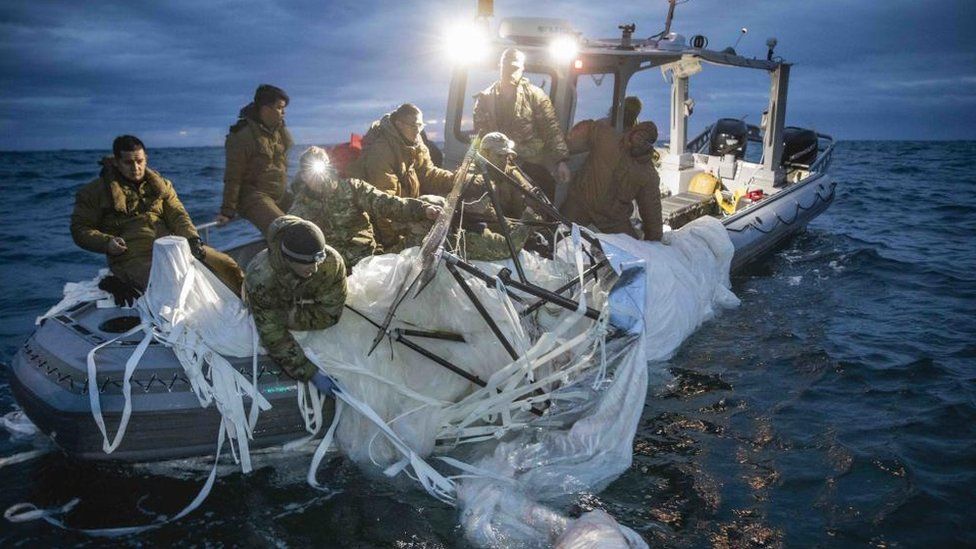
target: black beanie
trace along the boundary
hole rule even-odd
[[[300,263],[318,263],[325,259],[324,251],[327,245],[321,230],[310,222],[304,222],[287,227],[283,232],[280,241],[282,253],[287,259]]]
[[[269,84],[261,84],[256,90],[254,96],[254,102],[257,106],[261,106],[273,104],[279,99],[284,100],[286,107],[289,103],[290,99],[286,92],[280,88]]]

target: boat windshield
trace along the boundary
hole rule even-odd
[[[612,112],[616,76],[612,73],[602,73],[598,74],[582,74],[578,76],[575,89],[577,98],[573,122],[570,127],[581,121],[591,119],[595,120],[610,116]]]

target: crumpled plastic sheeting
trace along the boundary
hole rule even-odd
[[[610,296],[610,308],[614,313],[613,325],[624,334],[608,342],[606,352],[614,365],[612,378],[588,395],[589,402],[576,404],[585,410],[576,421],[566,427],[523,431],[499,443],[492,452],[474,463],[480,469],[491,471],[497,477],[512,479],[509,483],[485,477],[463,480],[458,490],[461,518],[468,539],[479,545],[497,547],[517,546],[612,547],[645,547],[644,541],[635,532],[618,524],[606,513],[588,514],[573,521],[550,507],[568,502],[568,498],[580,493],[600,491],[627,469],[632,461],[632,443],[646,394],[647,374],[643,340],[645,267],[642,261],[611,245],[605,245],[605,251],[619,277]]]
[[[35,324],[39,325],[46,319],[56,316],[82,302],[98,301],[100,307],[102,302],[106,302],[105,307],[114,306],[111,294],[98,287],[99,282],[109,274],[109,269],[100,269],[96,277],[88,281],[72,282],[66,283],[63,288],[63,296],[61,301],[35,320]]]
[[[720,309],[738,307],[739,299],[730,291],[729,271],[734,248],[725,228],[718,219],[703,217],[691,222],[676,231],[666,232],[662,242],[644,242],[623,234],[599,235],[601,240],[645,261],[647,280],[645,328],[645,346],[647,361],[658,361],[670,358],[686,338]]]
[[[421,457],[431,454],[451,411],[447,408],[476,389],[472,383],[400,344],[384,339],[370,356],[365,356],[378,329],[348,309],[336,325],[322,332],[295,332],[296,338],[314,360],[347,391],[365,402]],[[409,297],[399,307],[392,327],[447,331],[463,335],[466,343],[414,337],[412,341],[487,382],[499,368],[512,360],[447,270],[441,266],[435,277],[416,299]],[[402,282],[416,274],[411,268],[416,262],[416,248],[399,255],[390,254],[371,257],[357,264],[348,280],[347,304],[380,324]],[[345,414],[337,427],[336,440],[342,452],[358,463],[385,468],[397,462],[401,457],[370,422],[358,414]],[[520,323],[505,321],[511,314],[501,291],[466,276],[471,288],[518,352],[524,353],[531,343],[530,335]],[[530,279],[543,287],[556,288],[568,279],[564,266],[523,252],[522,261]],[[478,262],[479,266],[494,273],[505,265]]]
[[[738,301],[729,290],[728,272],[733,249],[722,223],[707,218],[669,234],[666,243],[646,243],[621,235],[600,235],[618,278],[610,299],[610,323],[619,333],[600,349],[610,365],[604,379],[596,350],[583,355],[592,366],[576,373],[551,394],[552,405],[543,418],[520,417],[494,431],[495,438],[453,448],[446,439],[456,402],[475,389],[474,385],[398,344],[384,341],[369,359],[364,354],[377,329],[348,311],[332,330],[300,336],[300,341],[345,390],[367,403],[420,457],[438,453],[461,459],[469,467],[456,486],[460,518],[469,541],[482,546],[545,546],[584,547],[600,545],[644,546],[639,536],[604,513],[590,513],[573,521],[556,510],[580,493],[601,491],[631,465],[632,443],[647,392],[647,359],[661,360],[673,354],[684,339],[721,307],[734,306]],[[422,345],[485,380],[511,360],[449,274],[442,267],[434,280],[418,298],[405,300],[393,325],[452,331],[466,336],[467,344],[421,339]],[[358,264],[349,280],[349,304],[379,323],[404,279],[414,275],[410,253],[374,257]],[[341,416],[336,440],[344,453],[360,464],[385,469],[401,458],[371,423],[354,413]],[[504,321],[509,313],[504,293],[469,278],[469,283],[520,355],[570,311],[548,308],[535,327]],[[557,252],[557,262],[522,253],[529,278],[551,289],[573,276],[572,247],[568,238]],[[563,337],[570,338],[596,326],[591,320],[581,319]],[[481,265],[494,271],[501,266]]]

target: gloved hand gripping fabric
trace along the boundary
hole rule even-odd
[[[113,296],[116,305],[120,307],[124,306],[129,307],[141,296],[141,291],[113,275],[109,275],[101,280],[98,285],[99,288],[109,293]]]
[[[323,396],[330,396],[339,389],[332,378],[321,372],[316,372],[309,381],[316,387]]]
[[[188,242],[192,255],[198,260],[202,262],[206,259],[206,251],[203,246],[202,239],[198,238],[189,238]]]

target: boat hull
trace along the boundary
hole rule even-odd
[[[835,197],[836,182],[826,174],[818,174],[782,190],[751,207],[723,220],[735,249],[731,267],[733,273],[760,259],[781,246],[821,213],[832,203]]]
[[[150,345],[132,377],[132,414],[121,445],[109,455],[103,451],[103,438],[92,416],[88,391],[87,354],[94,346],[118,335],[98,329],[106,320],[134,314],[128,310],[115,308],[99,309],[89,302],[45,321],[18,351],[10,364],[12,393],[28,417],[66,453],[81,459],[105,461],[139,462],[190,457],[212,454],[216,446],[220,415],[213,405],[204,409],[194,394],[176,357],[169,348],[155,343]],[[250,446],[255,449],[283,444],[308,434],[298,406],[296,383],[282,373],[264,356],[259,362],[259,391],[273,406],[259,416]],[[125,363],[141,333],[103,347],[96,356],[99,400],[110,439],[117,430],[125,401],[121,390]],[[231,359],[233,366],[250,378],[253,366],[250,358]],[[328,401],[326,422],[332,416],[332,403]],[[250,398],[244,397],[245,406],[249,408]]]

